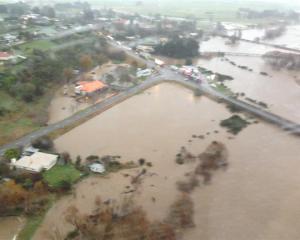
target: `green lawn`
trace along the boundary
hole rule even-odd
[[[26,223],[24,227],[18,236],[17,240],[28,240],[32,239],[33,236],[36,230],[40,225],[42,221],[44,218],[44,214],[42,215],[29,217],[26,221]]]
[[[23,228],[20,232],[17,237],[17,240],[31,240],[34,235],[34,234],[44,219],[45,216],[48,210],[49,209],[51,208],[55,201],[55,197],[54,195],[50,195],[49,197],[49,201],[46,209],[41,213],[40,213],[37,215],[27,217],[25,226]]]
[[[43,174],[43,176],[46,182],[48,182],[49,186],[54,187],[59,187],[61,182],[63,181],[67,181],[71,183],[73,183],[80,178],[81,174],[73,165],[69,164],[70,165],[62,165],[64,166],[58,165],[54,166],[53,168]]]
[[[19,47],[22,52],[29,54],[31,53],[33,49],[43,50],[45,51],[50,49],[55,46],[57,45],[51,41],[47,40],[37,40],[35,41],[30,42],[20,45]]]
[[[0,145],[8,143],[26,134],[35,130],[44,125],[47,121],[48,114],[47,113],[48,106],[54,92],[57,88],[50,86],[48,92],[42,97],[38,99],[34,102],[28,103],[24,102],[13,97],[7,93],[3,90],[0,90],[0,107],[9,110],[4,116],[0,116]]]

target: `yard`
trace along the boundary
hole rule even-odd
[[[43,175],[43,176],[45,180],[49,185],[50,186],[55,188],[60,187],[62,182],[65,181],[72,184],[73,183],[77,181],[81,176],[81,174],[72,164],[68,164],[66,165],[57,165],[48,171],[46,171]]]

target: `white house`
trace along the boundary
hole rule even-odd
[[[16,167],[17,169],[21,169],[33,172],[40,172],[43,170],[47,170],[51,169],[56,163],[59,156],[51,154],[40,152],[36,152],[30,156],[24,156],[18,160],[12,160],[11,165]]]
[[[105,172],[105,168],[102,164],[98,163],[94,163],[89,166],[89,167],[92,172],[99,173],[103,173]]]

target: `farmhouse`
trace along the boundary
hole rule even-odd
[[[40,172],[43,170],[48,170],[50,169],[56,164],[58,156],[56,155],[40,152],[36,152],[30,156],[24,156],[18,160],[13,159],[11,163],[11,165],[19,169],[25,170],[33,172]]]
[[[98,80],[94,80],[96,81],[84,81],[78,82],[78,84],[75,88],[76,95],[77,94],[88,95],[105,90],[106,88],[107,90],[107,85],[102,82]]]

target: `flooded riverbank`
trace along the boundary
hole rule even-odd
[[[292,48],[300,50],[300,25],[290,25],[286,27],[286,31],[280,36],[274,39],[268,39],[264,40],[263,38],[265,34],[265,30],[263,29],[247,29],[242,31],[242,38],[245,39],[253,41],[257,38],[263,39],[260,41],[264,42],[278,45],[290,48]]]
[[[214,140],[224,142],[229,152],[229,170],[217,174],[210,185],[197,188],[192,195],[195,207],[195,227],[184,235],[185,240],[192,239],[224,240],[241,239],[251,240],[256,239],[274,240],[278,236],[283,236],[283,239],[297,239],[300,234],[300,218],[296,211],[300,197],[300,191],[297,190],[300,183],[298,171],[300,164],[297,157],[300,153],[299,147],[299,139],[291,136],[270,125],[264,123],[252,124],[235,137],[219,126],[219,122],[231,115],[224,106],[204,97],[195,97],[191,91],[178,85],[164,83],[154,87],[117,105],[60,137],[54,142],[59,151],[69,151],[74,158],[78,155],[85,157],[89,155],[121,155],[121,162],[134,161],[143,158],[153,164],[135,198],[136,202],[143,207],[151,220],[162,220],[168,213],[169,208],[179,194],[175,183],[183,178],[193,169],[193,165],[179,165],[175,163],[175,157],[181,147],[186,147],[192,154],[199,154]],[[55,229],[63,236],[73,228],[66,223],[63,216],[68,206],[74,205],[85,213],[90,213],[96,196],[100,196],[103,201],[124,198],[126,190],[131,178],[125,176],[133,176],[139,169],[130,169],[104,177],[94,176],[84,180],[77,185],[74,194],[63,198],[56,203],[47,214],[45,220],[34,236],[34,240],[49,239],[49,233]],[[193,135],[204,135],[203,139],[193,137]]]
[[[252,72],[239,68],[219,58],[215,58],[208,60],[200,59],[195,63],[201,66],[213,71],[232,76],[235,80],[231,81],[227,81],[226,84],[233,92],[239,93],[243,92],[249,98],[264,102],[268,105],[270,111],[293,121],[300,122],[300,103],[299,99],[300,95],[300,87],[298,83],[299,73],[300,72],[283,70],[279,71],[273,69],[265,63],[263,59],[258,57],[238,57],[228,56],[229,60],[234,62],[238,65],[246,66],[254,70]],[[245,42],[240,42],[239,44],[232,46],[225,45],[225,40],[221,38],[214,38],[201,44],[201,51],[215,51],[220,48],[224,51],[235,52],[264,54],[266,52],[271,50],[272,48]],[[264,76],[259,73],[262,72],[266,72],[270,76]]]
[[[26,220],[20,217],[3,217],[5,218],[0,218],[0,239],[3,240],[15,240],[17,235],[23,226]]]

